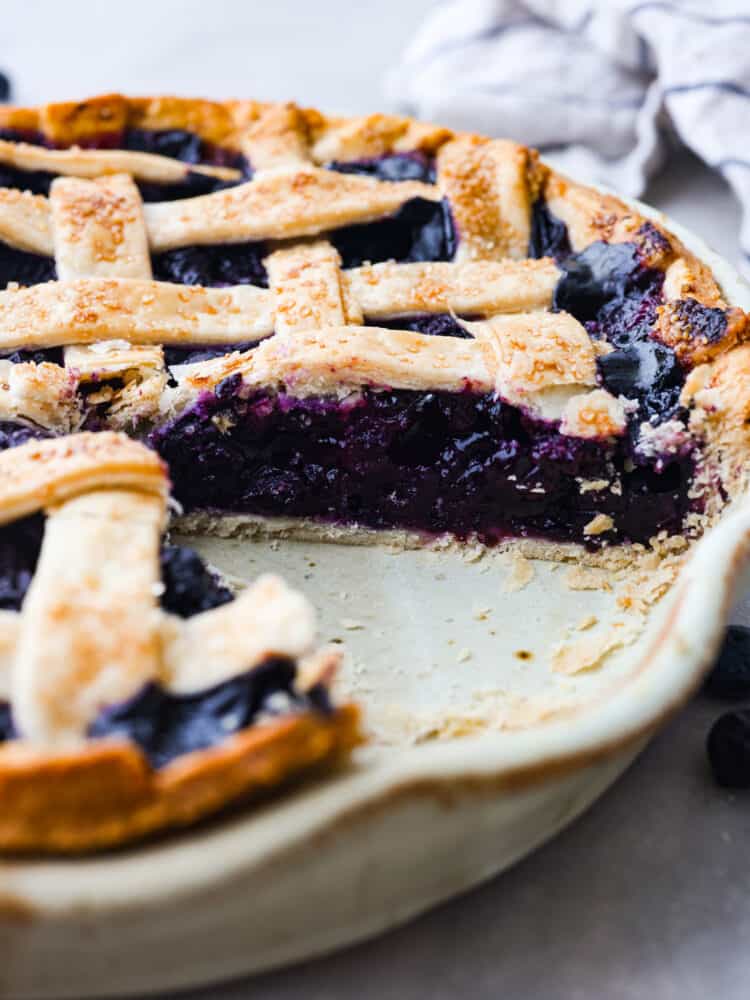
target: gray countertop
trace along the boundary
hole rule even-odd
[[[703,747],[707,729],[722,707],[698,698],[667,726],[624,777],[576,824],[508,873],[390,934],[334,956],[241,983],[194,993],[194,999],[231,1000],[257,996],[269,1000],[361,998],[511,998],[703,1000],[710,994],[728,1000],[749,997],[747,947],[750,938],[750,869],[746,862],[750,833],[750,798],[717,790],[708,776]],[[269,3],[129,0],[127,15],[115,16],[110,5],[69,0],[65,5],[29,1],[3,4],[1,63],[15,79],[17,101],[33,102],[113,90],[292,99],[346,114],[381,109],[380,79],[430,4],[429,0],[381,0],[368,6],[343,0],[318,0],[313,4],[282,0]],[[738,208],[725,185],[686,155],[667,168],[645,198],[694,229],[732,260],[737,254]],[[734,620],[750,622],[750,603],[735,610]]]

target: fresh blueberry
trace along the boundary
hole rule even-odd
[[[750,710],[736,710],[724,714],[713,725],[707,738],[707,751],[710,765],[715,779],[720,786],[728,788],[750,788]]]
[[[722,647],[715,664],[704,685],[704,692],[714,698],[729,700],[737,700],[750,697],[750,628],[742,626],[734,625],[727,629]]]

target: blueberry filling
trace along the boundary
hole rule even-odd
[[[636,233],[636,242],[642,258],[645,263],[663,260],[672,253],[673,249],[667,237],[651,221],[645,220]]]
[[[712,308],[704,305],[693,298],[686,298],[672,304],[672,321],[689,331],[690,339],[698,339],[708,344],[714,344],[722,340],[726,332],[727,318],[724,310],[720,308]]]
[[[37,426],[31,426],[12,421],[0,421],[0,451],[19,446],[33,439],[43,439],[53,436],[51,432]]]
[[[642,420],[657,424],[681,415],[679,397],[685,378],[685,373],[673,350],[651,337],[662,299],[663,271],[644,266],[641,251],[633,243],[611,244],[596,242],[578,254],[572,254],[558,262],[563,274],[554,293],[553,308],[567,311],[584,324],[592,337],[604,339],[614,348],[612,353],[601,356],[597,363],[602,384],[612,393],[638,402],[638,413],[631,421],[634,433]]]
[[[262,261],[269,251],[267,245],[261,242],[247,242],[235,244],[202,246],[187,246],[152,255],[153,276],[157,280],[181,284],[220,287],[242,284],[250,284],[267,287],[267,274]]]
[[[418,151],[409,153],[385,155],[380,157],[350,161],[333,161],[327,164],[327,168],[338,172],[370,176],[380,180],[396,182],[414,180],[430,184],[435,183],[436,175],[434,159]]]
[[[636,246],[630,243],[609,244],[599,241],[592,244],[578,254],[570,254],[559,263],[563,274],[555,290],[553,304],[556,309],[569,312],[582,323],[600,321],[600,312],[604,307],[611,306],[618,308],[627,297],[648,291],[653,283],[661,278],[660,272],[654,273],[643,267]]]
[[[148,130],[131,128],[126,130],[121,148],[165,156],[188,163],[229,167],[241,170],[246,179],[250,174],[249,165],[241,153],[214,145],[202,139],[196,134],[183,130],[176,129],[164,130]]]
[[[224,586],[214,573],[210,571],[197,552],[187,547],[163,545],[160,557],[162,579],[165,589],[161,599],[161,606],[167,611],[185,618],[227,603],[233,600],[232,592]]]
[[[235,186],[242,181],[225,180],[195,171],[189,171],[184,179],[172,183],[152,182],[136,179],[143,202],[165,202],[191,198],[211,193]]]
[[[34,171],[21,169],[8,164],[0,164],[0,187],[18,189],[41,195],[48,195],[51,183],[57,174],[48,171],[38,170]]]
[[[401,330],[408,330],[421,333],[430,336],[446,336],[461,339],[472,339],[472,335],[450,314],[416,314],[415,315],[383,320],[384,319],[374,320],[366,324],[380,327]]]
[[[451,260],[455,254],[456,240],[453,224],[447,203],[417,198],[405,203],[394,215],[374,222],[352,225],[336,230],[329,234],[329,238],[339,252],[345,268],[357,267],[366,262],[374,263],[390,260],[410,262]]]
[[[31,129],[22,129],[6,127],[0,129],[0,140],[12,142],[21,142],[34,145],[45,146],[49,146],[41,132]]]
[[[41,348],[32,350],[18,349],[4,351],[0,350],[0,360],[5,360],[14,363],[25,363],[32,362],[37,364],[50,363],[62,366],[64,365],[64,353],[62,347],[53,347],[51,348]]]
[[[10,706],[8,703],[0,703],[0,743],[8,741],[16,738],[16,733],[13,724]]]
[[[528,256],[537,259],[548,256],[558,260],[569,256],[572,252],[565,223],[553,215],[542,199],[538,199],[532,204],[531,225],[531,232]]]
[[[9,283],[14,282],[24,286],[28,286],[56,280],[57,276],[54,259],[14,248],[0,241],[0,289],[6,288]]]
[[[648,461],[635,455],[628,439],[610,442],[563,437],[554,425],[538,421],[492,396],[470,393],[366,390],[342,402],[330,397],[298,398],[257,393],[243,399],[238,378],[230,378],[174,421],[153,432],[151,442],[169,463],[175,496],[186,510],[215,509],[275,516],[299,516],[380,528],[401,527],[433,533],[448,532],[464,538],[475,533],[490,545],[506,537],[531,536],[587,542],[584,528],[598,512],[611,516],[616,531],[587,540],[592,546],[611,539],[645,542],[662,529],[678,533],[688,509],[692,462],[688,454]],[[619,479],[619,489],[581,492],[581,481]]]
[[[149,684],[127,702],[103,710],[89,729],[88,736],[96,738],[124,738],[138,745],[145,753],[154,768],[162,767],[181,755],[220,744],[229,736],[251,725],[261,713],[286,714],[311,710],[325,710],[324,700],[317,691],[312,698],[294,691],[296,668],[294,661],[284,657],[268,657],[262,663],[243,674],[203,691],[188,695],[172,694],[154,683]]]
[[[33,515],[0,528],[0,608],[7,610],[19,610],[34,573],[40,552],[43,533],[43,516]]]
[[[165,364],[169,367],[207,361],[234,352],[245,352],[256,348],[261,341],[250,341],[230,344],[213,346],[192,345],[188,346],[164,346]]]

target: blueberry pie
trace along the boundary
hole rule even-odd
[[[58,447],[87,456],[130,447],[140,469],[160,485],[150,490],[138,474],[135,493],[107,476],[53,509],[40,551],[40,502],[7,515],[24,520],[4,542],[7,565],[0,592],[9,609],[8,664],[21,662],[40,639],[35,616],[49,615],[51,575],[66,563],[64,522],[84,525],[92,512],[112,527],[112,538],[83,538],[70,593],[108,544],[114,552],[118,520],[134,519],[146,535],[133,571],[141,603],[159,586],[157,540],[163,527],[164,481],[157,455],[167,463],[181,524],[190,530],[245,534],[277,532],[360,542],[523,544],[553,557],[622,557],[659,539],[694,537],[747,485],[750,429],[750,347],[747,315],[728,304],[710,269],[661,226],[620,200],[557,175],[528,148],[390,116],[342,119],[287,105],[110,95],[79,103],[0,109],[0,441],[7,471]],[[0,820],[0,845],[85,846],[107,843],[204,813],[221,799],[220,780],[182,798],[161,797],[162,775],[189,774],[194,752],[224,767],[214,734],[237,716],[246,728],[280,693],[289,709],[283,725],[307,733],[310,761],[285,758],[278,774],[339,752],[354,741],[354,714],[333,715],[318,681],[305,690],[295,684],[297,657],[310,655],[311,626],[287,648],[267,646],[240,663],[191,662],[197,648],[187,634],[231,619],[243,597],[224,608],[205,608],[181,625],[178,608],[149,612],[178,629],[167,645],[167,675],[147,648],[127,675],[51,663],[38,690],[25,672],[7,713],[8,757],[25,777],[25,734],[125,739],[127,749],[89,751],[117,773],[89,837],[76,824],[77,810],[100,777],[95,765],[66,802],[74,834],[43,833],[44,823],[7,809]],[[192,559],[161,552],[163,593]],[[253,598],[306,609],[277,580]],[[142,611],[124,612],[113,596],[112,618],[125,633]],[[239,763],[227,799],[257,777]],[[62,765],[42,764],[39,773],[55,792]],[[13,770],[0,773],[4,795],[22,795]],[[274,727],[251,727],[248,739],[273,739]],[[49,722],[60,699],[74,716]],[[137,804],[153,792],[154,809]],[[139,439],[129,447],[114,431]]]
[[[291,530],[359,538],[384,529],[416,543],[444,536],[496,544],[520,537],[554,547],[571,541],[591,550],[696,533],[746,481],[749,348],[745,313],[727,305],[711,272],[669,233],[616,199],[565,180],[524,147],[387,116],[337,120],[289,105],[107,96],[82,103],[0,109],[0,412],[2,444],[81,430],[118,429],[140,436],[165,458],[188,525],[215,530],[231,515],[232,531]]]

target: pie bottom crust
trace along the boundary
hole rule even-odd
[[[590,550],[578,543],[549,541],[544,539],[511,537],[489,546],[476,539],[458,539],[449,533],[436,535],[405,529],[377,529],[355,524],[326,523],[307,518],[269,517],[255,514],[195,511],[172,518],[170,531],[187,536],[208,536],[255,541],[281,539],[313,543],[327,543],[357,546],[382,546],[397,551],[424,549],[468,555],[487,553],[494,555],[508,552],[532,559],[561,563],[574,563],[603,569],[620,570],[638,566],[646,552],[671,552],[688,544],[683,536],[654,539],[650,548],[640,543],[616,545]]]
[[[109,742],[89,746],[83,751],[50,755],[10,744],[0,753],[0,798],[4,805],[0,817],[0,851],[15,853],[77,853],[114,847],[166,829],[187,826],[224,807],[269,793],[309,771],[331,769],[359,742],[359,709],[353,705],[344,705],[328,716],[309,712],[254,726],[231,737],[218,746],[184,755],[158,771],[151,768],[141,751],[132,744]]]

